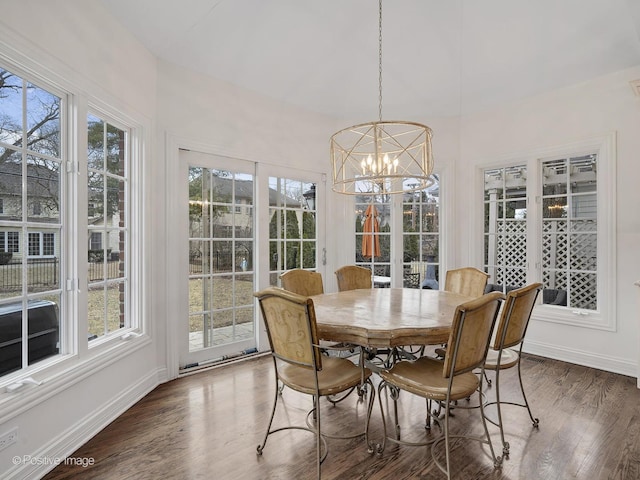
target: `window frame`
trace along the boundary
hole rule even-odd
[[[540,298],[533,312],[532,319],[552,323],[609,331],[617,331],[615,298],[616,286],[615,266],[616,258],[616,132],[609,133],[561,145],[535,149],[517,154],[503,156],[495,162],[478,165],[476,170],[478,193],[477,198],[484,198],[484,172],[493,168],[504,168],[517,165],[526,165],[529,172],[527,182],[527,283],[542,281],[543,276],[542,269],[542,165],[544,161],[559,158],[570,158],[593,153],[597,154],[597,258],[597,310],[588,310],[556,305],[542,304]],[[482,221],[476,225],[477,238],[481,239],[476,258],[482,259],[479,263],[484,265],[484,230]],[[484,219],[483,201],[477,210],[479,219]]]
[[[60,160],[62,169],[60,199],[66,207],[59,212],[62,240],[55,247],[61,258],[60,266],[59,343],[58,354],[0,377],[0,416],[13,415],[31,408],[47,397],[48,393],[81,380],[88,375],[151,343],[149,327],[143,320],[148,300],[144,296],[145,272],[144,262],[132,260],[144,258],[142,254],[145,237],[144,193],[145,151],[151,143],[151,120],[135,112],[118,100],[103,91],[99,92],[100,98],[87,93],[89,89],[73,84],[74,73],[62,67],[58,74],[19,53],[0,46],[0,61],[3,68],[27,82],[61,98],[60,121]],[[79,288],[86,279],[86,237],[82,232],[86,232],[86,193],[81,186],[86,180],[87,113],[92,109],[117,124],[125,126],[130,133],[130,180],[128,214],[132,240],[129,245],[131,302],[128,308],[132,325],[98,342],[89,349],[89,341],[86,334],[86,299]],[[15,396],[3,392],[5,386],[29,376],[44,382],[41,387],[21,393],[21,402],[15,402]],[[19,246],[26,246],[22,239]]]

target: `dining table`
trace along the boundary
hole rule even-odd
[[[333,293],[327,293],[311,296],[314,304],[318,336],[322,340],[347,343],[372,348],[390,348],[413,345],[435,345],[448,342],[453,317],[457,306],[473,298],[441,290],[406,288],[372,288],[351,290]]]

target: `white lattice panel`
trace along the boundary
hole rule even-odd
[[[571,247],[572,269],[579,270],[586,270],[595,271],[597,267],[597,234],[578,234],[571,236]]]
[[[570,228],[571,228],[571,232],[597,232],[597,223],[595,219],[581,219],[579,220],[572,220]]]
[[[595,273],[573,273],[571,276],[570,307],[597,310],[597,278]]]

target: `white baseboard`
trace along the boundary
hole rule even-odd
[[[36,480],[41,478],[56,467],[55,461],[62,461],[69,456],[151,391],[159,384],[158,379],[166,375],[159,370],[148,374],[125,391],[103,403],[102,407],[77,422],[41,448],[39,451],[32,453],[31,458],[36,459],[49,459],[48,464],[34,465],[27,463],[19,465],[6,472],[6,480]]]
[[[571,363],[629,376],[634,378],[638,378],[638,365],[635,363],[623,358],[598,354],[596,355],[589,351],[571,349],[561,346],[546,344],[525,340],[523,348],[524,352]]]

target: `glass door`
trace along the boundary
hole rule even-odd
[[[182,341],[183,347],[180,357],[180,368],[191,367],[210,363],[254,350],[256,346],[256,331],[253,293],[255,289],[254,251],[255,197],[255,164],[217,156],[190,152],[181,152],[181,162],[186,162],[181,171],[187,171],[187,178],[181,179],[188,184],[188,204],[184,206],[184,211],[188,216],[188,274],[184,281],[187,285],[188,297],[188,344]]]

